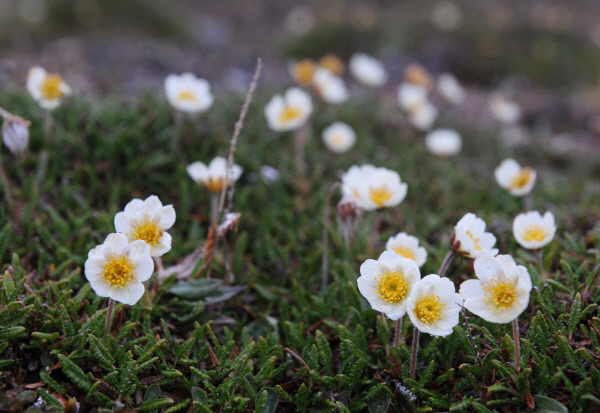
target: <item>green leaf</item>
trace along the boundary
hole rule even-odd
[[[275,389],[266,387],[262,389],[258,394],[256,400],[256,404],[255,411],[259,413],[272,413],[276,412],[279,401],[279,392]]]
[[[147,388],[145,393],[144,396],[143,401],[146,402],[156,399],[160,396],[161,392],[161,387],[157,384],[153,384]]]
[[[137,410],[142,413],[148,412],[160,409],[168,406],[173,404],[174,400],[170,398],[162,398],[158,399],[154,399],[143,403],[141,407]]]
[[[548,397],[541,395],[535,395],[534,398],[535,404],[535,408],[534,413],[568,413],[568,409],[564,405],[557,401]]]
[[[390,395],[386,393],[381,392],[376,395],[372,397],[367,401],[367,405],[369,413],[386,413],[388,410],[391,403],[391,399]]]
[[[187,281],[182,281],[172,286],[169,290],[170,293],[176,295],[181,298],[189,300],[200,300],[205,297],[214,292],[222,285],[222,280],[211,278],[204,278],[202,279],[195,279]]]

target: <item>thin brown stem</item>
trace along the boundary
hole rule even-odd
[[[15,204],[11,194],[10,185],[5,169],[1,154],[0,155],[0,176],[2,183],[5,199],[9,207],[10,211],[16,212],[15,209]]]
[[[514,354],[516,369],[517,372],[520,372],[521,369],[520,364],[520,344],[519,333],[518,318],[514,320],[513,319],[512,326],[513,331],[514,349]]]
[[[104,339],[107,335],[109,333],[112,320],[112,316],[114,307],[114,303],[115,301],[111,298],[109,298],[109,301],[107,310],[107,314],[104,331],[103,338]]]
[[[330,204],[334,193],[337,188],[341,187],[341,183],[337,182],[330,186],[326,200],[325,209],[323,220],[323,243],[322,268],[321,289],[324,291],[328,283],[329,274],[328,267],[328,238],[330,215]]]
[[[304,365],[310,375],[312,375],[312,372],[307,363],[296,353],[292,350],[286,347],[285,349],[283,350],[292,356]]]
[[[294,156],[296,172],[298,175],[303,176],[306,174],[306,165],[304,153],[304,148],[307,139],[307,135],[306,126],[304,126],[294,131]]]
[[[43,124],[46,141],[48,141],[52,140],[53,115],[51,111],[49,110],[44,110]]]
[[[439,271],[439,275],[440,277],[444,277],[447,269],[449,265],[454,257],[454,249],[451,248],[444,259]]]
[[[410,372],[410,377],[411,379],[415,379],[416,371],[416,366],[418,354],[418,350],[419,336],[420,332],[417,328],[416,325],[414,328],[413,337],[411,357]]]
[[[369,256],[373,256],[375,249],[375,245],[377,237],[379,234],[379,227],[383,219],[383,209],[377,209],[374,216],[372,229],[370,237],[369,242],[368,250]]]
[[[396,320],[395,329],[395,333],[393,345],[397,348],[399,346],[403,338],[402,335],[402,331],[403,317],[400,317],[400,318]]]
[[[533,196],[532,192],[531,192],[524,196],[524,205],[525,211],[529,211],[532,209],[533,203]]]

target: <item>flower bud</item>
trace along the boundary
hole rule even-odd
[[[11,116],[6,118],[5,119],[2,128],[2,138],[4,143],[13,154],[20,155],[24,153],[28,146],[29,136],[29,130],[30,122],[18,116]]]
[[[346,246],[350,245],[354,240],[358,231],[358,228],[364,211],[359,207],[355,201],[345,196],[337,205],[337,218],[339,231],[344,239]]]

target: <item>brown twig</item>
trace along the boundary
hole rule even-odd
[[[308,371],[309,375],[313,376],[312,375],[312,372],[307,363],[296,353],[287,347],[283,350],[295,358],[299,361],[305,366]]]

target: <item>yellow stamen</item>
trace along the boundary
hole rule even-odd
[[[414,252],[411,248],[403,246],[398,246],[393,248],[394,252],[398,253],[397,254],[409,259],[414,260],[415,260],[415,256]]]
[[[442,317],[442,312],[446,307],[446,303],[440,303],[440,297],[435,294],[427,294],[420,298],[416,305],[415,310],[416,317],[422,322],[426,324],[433,324]]]
[[[396,272],[389,272],[379,276],[379,284],[376,289],[376,293],[385,301],[391,303],[396,303],[405,299],[408,291],[408,285],[403,275]]]
[[[43,99],[48,100],[54,100],[62,97],[63,93],[60,87],[62,80],[59,75],[46,75],[43,82],[41,86],[41,92]]]
[[[392,198],[392,192],[385,187],[386,186],[382,186],[377,188],[370,188],[370,198],[379,208],[383,207],[386,202]]]
[[[334,147],[338,147],[343,145],[345,142],[344,137],[340,134],[334,134],[330,141],[330,142]]]
[[[132,261],[127,256],[123,256],[114,254],[112,258],[108,259],[106,263],[103,267],[102,277],[106,283],[115,288],[122,288],[127,286],[127,284],[135,278],[135,267]]]
[[[510,188],[515,189],[520,189],[527,185],[530,182],[533,171],[530,167],[526,167],[520,169],[516,176],[511,180],[510,184]]]
[[[224,179],[222,178],[214,178],[212,177],[202,183],[210,192],[216,193],[220,193],[222,190],[224,183]]]
[[[544,240],[546,238],[547,234],[545,230],[542,226],[535,224],[528,226],[523,235],[524,240],[529,242],[531,241],[535,241],[539,242]]]
[[[296,107],[290,106],[286,106],[282,112],[281,113],[279,119],[281,123],[287,123],[300,117],[302,113],[301,110]]]
[[[315,62],[309,59],[304,59],[293,65],[292,70],[292,74],[294,78],[299,84],[306,85],[312,85],[314,73],[316,69],[316,65]]]
[[[466,233],[473,242],[475,251],[479,251],[483,249],[482,248],[480,244],[479,245],[480,239],[481,238],[475,238],[475,237],[471,231],[467,230]]]
[[[495,311],[501,311],[511,307],[515,303],[518,293],[514,283],[502,277],[499,279],[494,279],[490,282],[482,283],[482,288],[485,295],[484,301],[486,304],[488,309]]]
[[[193,102],[197,100],[195,94],[189,91],[181,91],[177,96],[177,100],[182,101],[189,101]]]
[[[151,220],[145,217],[144,219],[137,221],[134,227],[132,237],[135,240],[142,240],[152,247],[158,244],[162,236],[164,231],[158,227],[156,220]]]

